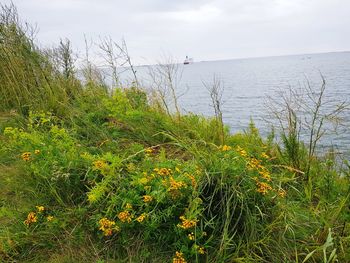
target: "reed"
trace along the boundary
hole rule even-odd
[[[37,48],[34,42],[35,29],[26,23],[22,23],[19,18],[15,6],[13,5],[2,5],[0,13],[0,81],[1,85],[0,96],[0,108],[8,110],[14,110],[28,114],[29,109],[44,110],[53,110],[58,111],[62,110],[63,106],[70,102],[79,88],[79,83],[72,78],[67,78],[58,69],[54,67],[49,58],[44,52]],[[56,54],[59,56],[64,53]]]

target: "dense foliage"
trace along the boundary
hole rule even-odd
[[[0,101],[0,261],[5,262],[254,262],[350,262],[349,165],[337,162],[334,155],[315,156],[309,163],[304,162],[308,157],[307,147],[284,138],[286,147],[275,144],[272,134],[269,138],[262,138],[253,123],[244,132],[232,135],[226,128],[222,137],[220,124],[216,118],[206,118],[196,115],[170,115],[156,103],[150,103],[149,97],[140,87],[118,88],[111,95],[101,83],[91,80],[84,85],[72,76],[68,77],[54,66],[44,52],[37,49],[12,23],[2,23],[0,29],[1,39],[12,41],[9,36],[17,36],[13,42],[0,42],[0,55],[4,58],[6,50],[20,49],[20,51],[6,52],[7,60],[0,59],[1,96]],[[293,156],[293,147],[298,147],[298,154]],[[307,181],[304,174],[307,168],[309,172]]]

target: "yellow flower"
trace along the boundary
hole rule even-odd
[[[167,191],[171,194],[172,198],[175,198],[181,195],[180,189],[187,186],[183,181],[177,181],[171,176],[170,175],[169,181],[163,180],[163,185],[166,187],[168,187],[168,189]]]
[[[175,257],[173,259],[173,263],[186,263],[186,261],[184,257],[183,258],[183,253],[181,252],[176,251]]]
[[[189,235],[188,233],[188,238],[191,240],[195,240],[195,236],[193,232],[192,231]]]
[[[153,197],[149,195],[144,195],[143,197],[143,201],[146,203],[151,202],[153,199]]]
[[[253,158],[251,158],[248,163],[248,169],[257,169],[262,167],[264,167],[260,165],[261,161],[257,159]]]
[[[25,161],[29,161],[31,158],[31,153],[29,152],[25,152],[21,154],[21,158]]]
[[[101,160],[96,160],[98,161],[94,161],[93,164],[93,169],[97,170],[101,170],[105,168],[107,165],[107,163],[105,161]]]
[[[145,153],[149,155],[153,153],[154,153],[154,149],[150,147],[145,149]]]
[[[227,145],[223,145],[222,147],[221,145],[221,150],[224,151],[228,151],[232,149],[232,147]]]
[[[236,150],[242,157],[247,157],[248,156],[246,151],[242,148],[239,146],[238,147],[237,145]]]
[[[55,218],[52,216],[47,216],[46,220],[47,218],[47,222],[48,220],[49,222],[53,220]]]
[[[265,180],[270,181],[271,181],[271,179],[269,171],[266,169],[261,170],[263,171],[259,171],[259,173]]]
[[[128,202],[125,206],[126,209],[132,209],[133,208],[131,204],[129,203]]]
[[[144,213],[142,214],[138,217],[135,219],[140,223],[142,223],[146,217],[146,214]]]
[[[178,190],[184,187],[186,187],[186,184],[185,183],[181,181],[176,181],[171,175],[170,180],[170,186],[169,190]]]
[[[45,207],[43,206],[36,206],[38,212],[40,213],[44,211],[45,209]]]
[[[132,220],[132,216],[129,211],[123,211],[119,213],[118,216],[119,220],[123,222],[128,222],[129,224]]]
[[[286,195],[287,194],[285,190],[283,189],[279,189],[278,192],[278,196],[282,198],[284,198]]]
[[[27,215],[27,219],[24,221],[24,225],[25,224],[28,226],[33,223],[37,222],[37,217],[35,212],[31,212]]]
[[[103,232],[104,236],[108,236],[112,235],[113,231],[114,230],[119,231],[119,227],[115,226],[115,222],[107,219],[108,218],[103,218],[99,220],[99,226],[100,224],[99,230],[101,230]]]
[[[198,253],[201,254],[205,254],[205,252],[204,247],[198,247]]]
[[[186,173],[185,175],[191,180],[191,184],[193,188],[196,188],[197,184],[196,180],[194,176]]]
[[[270,158],[269,155],[268,155],[264,152],[262,152],[261,155],[261,157],[265,159],[269,159]]]
[[[258,188],[256,191],[264,195],[268,193],[271,189],[272,191],[272,187],[268,184],[264,182],[258,182],[260,181],[256,182],[256,184]]]
[[[196,226],[196,225],[198,221],[197,219],[189,220],[191,219],[186,219],[185,216],[180,216],[180,220],[182,221],[180,225],[179,223],[177,226],[183,229],[188,229]]]
[[[155,168],[154,171],[154,173],[155,171],[158,175],[165,176],[171,175],[172,171],[171,169],[166,168],[162,168],[158,169],[160,168]]]

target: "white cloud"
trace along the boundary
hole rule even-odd
[[[176,20],[181,22],[196,23],[211,22],[209,21],[215,22],[215,19],[219,17],[222,13],[221,9],[218,8],[214,6],[208,5],[202,5],[204,6],[200,6],[198,9],[192,10],[187,10],[181,11],[167,12],[162,14],[163,17],[167,17],[167,18]]]
[[[347,13],[350,9],[350,1],[346,0],[198,0],[176,0],[172,1],[160,0],[131,0],[127,1],[117,0],[14,0],[22,18],[32,23],[37,23],[40,29],[38,37],[41,43],[48,45],[58,41],[60,37],[69,37],[78,49],[84,50],[84,34],[96,38],[109,35],[117,41],[124,36],[129,44],[129,49],[136,61],[140,63],[153,62],[163,53],[170,53],[180,60],[187,54],[194,56],[197,60],[224,59],[239,57],[264,56],[297,53],[345,50],[350,50],[350,17]],[[8,0],[2,0],[8,4]]]

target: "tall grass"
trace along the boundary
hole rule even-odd
[[[0,96],[1,97],[0,104],[1,109],[16,110],[24,113],[28,113],[29,109],[56,110],[62,110],[62,105],[69,103],[79,86],[79,82],[69,81],[59,72],[55,69],[47,56],[34,44],[35,29],[26,23],[22,23],[19,18],[16,9],[14,5],[1,5],[0,18],[0,81],[1,85]]]
[[[339,170],[333,155],[318,156],[306,165],[304,160],[310,160],[307,148],[299,139],[294,118],[290,116],[290,133],[285,133],[283,148],[275,144],[273,138],[263,139],[252,122],[245,132],[232,135],[222,124],[220,108],[216,108],[216,118],[207,118],[192,114],[180,115],[179,110],[174,116],[160,103],[149,104],[147,94],[138,87],[117,89],[111,94],[99,83],[90,78],[85,85],[76,80],[69,59],[55,60],[60,54],[43,52],[36,47],[28,32],[20,23],[14,6],[1,8],[0,81],[1,86],[0,117],[0,180],[4,182],[0,186],[0,260],[4,262],[226,262],[350,262],[349,189],[349,165]],[[307,170],[312,181],[312,199],[304,189],[309,189],[309,181],[299,179]],[[70,55],[68,42],[61,42],[61,49],[63,56]]]

